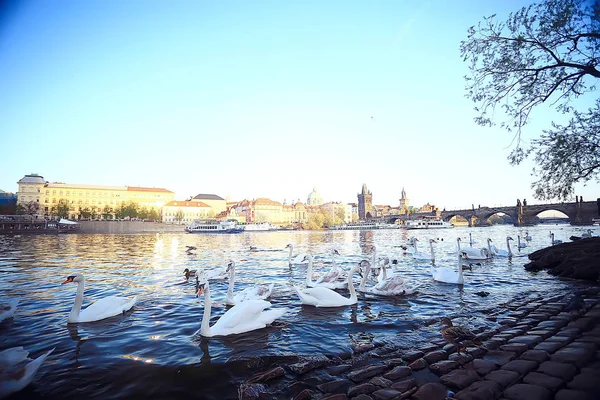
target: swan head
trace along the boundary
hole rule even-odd
[[[62,282],[62,284],[71,283],[75,283],[84,282],[84,278],[83,275],[79,274],[75,274],[75,275],[68,276],[65,281]]]
[[[209,282],[210,281],[206,280],[201,283],[199,283],[197,287],[196,297],[199,297],[205,292],[209,289]]]
[[[231,259],[227,265],[226,272],[230,272],[231,269],[235,267],[235,262],[232,260]]]
[[[389,257],[385,256],[384,257],[380,257],[378,260],[383,262],[384,265],[388,265],[390,262]]]
[[[430,238],[429,243],[437,243],[437,240],[433,239],[431,239]]]
[[[333,254],[331,255],[340,255],[339,251],[336,249],[332,249],[331,253]]]
[[[508,236],[507,239],[508,240],[514,240],[512,237]]]
[[[304,262],[308,262],[312,261],[313,258],[312,255],[308,254],[306,254],[303,259],[303,264]]]
[[[488,238],[487,241],[489,243],[493,242],[494,241],[490,238]]]
[[[440,319],[440,323],[443,325],[450,327],[454,326],[453,325],[452,321],[447,317],[443,317]]]
[[[291,248],[289,249],[293,248],[292,244],[287,244],[285,247],[286,249]]]

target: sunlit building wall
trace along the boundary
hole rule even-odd
[[[214,210],[208,205],[202,202],[194,201],[172,201],[162,206],[162,220],[164,223],[175,224],[189,224],[196,219],[201,219],[208,218],[211,214],[214,215]]]

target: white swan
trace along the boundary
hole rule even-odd
[[[432,266],[431,269],[432,276],[435,281],[446,283],[464,285],[464,280],[462,264],[462,255],[460,251],[458,254],[458,263],[456,271],[448,267]]]
[[[19,299],[15,299],[4,303],[0,303],[0,322],[7,319],[12,318],[14,315],[19,302]]]
[[[202,281],[213,280],[223,280],[228,278],[229,276],[227,268],[216,268],[209,270],[205,271],[200,274],[200,280]]]
[[[581,234],[581,237],[584,238],[588,238],[593,237],[592,230],[588,229],[587,231]]]
[[[347,285],[351,296],[347,298],[332,290],[323,286],[301,289],[293,286],[298,295],[302,304],[318,307],[337,307],[356,304],[357,302],[357,295],[352,280],[354,274],[357,270],[360,271],[359,265],[356,265],[351,268],[347,278]]]
[[[529,234],[528,231],[526,231],[525,236],[525,240],[528,242],[532,240],[532,238]]]
[[[274,287],[273,283],[269,285],[257,285],[245,289],[233,295],[233,291],[235,279],[235,263],[232,259],[227,266],[227,270],[229,273],[229,278],[228,289],[226,299],[226,305],[233,305],[250,300],[264,300],[271,296]]]
[[[360,269],[364,268],[365,270],[359,287],[359,291],[378,295],[389,296],[412,294],[416,291],[417,287],[411,284],[397,274],[394,274],[388,279],[385,266],[381,271],[380,276],[382,277],[376,285],[370,287],[366,287],[366,283],[369,272],[371,268],[371,264],[368,260],[363,260],[359,263]]]
[[[342,289],[346,288],[347,283],[343,280],[339,280],[341,277],[341,275],[333,279],[336,276],[330,275],[331,281],[324,281],[321,276],[316,282],[312,282],[313,268],[313,258],[311,254],[306,254],[304,259],[308,262],[306,279],[305,282],[307,287],[323,287],[331,289]]]
[[[564,242],[561,240],[556,239],[555,241],[554,237],[554,233],[552,232],[550,232],[551,241],[552,245],[554,245],[559,244]]]
[[[470,247],[473,247],[473,244],[477,243],[474,239],[473,241],[472,234],[470,231],[469,235],[469,239]]]
[[[414,258],[420,260],[431,260],[432,263],[435,263],[435,256],[433,248],[433,243],[436,242],[433,238],[429,240],[430,253],[428,254],[424,252],[418,252],[416,246],[416,242],[415,243],[415,252],[413,255]],[[419,240],[417,239],[414,240],[417,241]]]
[[[512,250],[510,246],[510,240],[515,240],[511,237],[507,235],[506,242],[507,246],[507,250],[501,249],[496,248],[495,245],[492,250],[492,254],[499,257],[512,257],[513,255]],[[487,240],[491,243],[491,238]]]
[[[293,245],[292,244],[288,244],[285,248],[289,248],[289,253],[288,260],[289,266],[296,265],[305,265],[308,263],[305,259],[306,254],[298,254],[294,257],[292,258],[293,249]]]
[[[128,298],[113,296],[109,296],[98,300],[81,311],[85,280],[82,274],[70,275],[62,284],[71,283],[77,283],[78,287],[74,305],[69,315],[68,320],[69,323],[90,322],[96,321],[115,316],[127,311],[133,307],[137,299],[136,297]]]
[[[243,333],[264,328],[280,317],[285,314],[288,310],[284,308],[265,310],[271,306],[270,302],[263,300],[248,300],[237,304],[225,312],[211,328],[210,324],[212,301],[210,296],[209,281],[200,284],[197,294],[198,297],[204,292],[205,300],[205,304],[202,322],[200,330],[200,334],[205,337],[224,336]]]
[[[46,358],[52,353],[54,348],[34,360],[28,358],[28,352],[22,347],[13,347],[0,352],[0,398],[6,397],[23,389],[33,381],[34,376]]]
[[[528,246],[527,245],[525,242],[521,242],[521,238],[518,234],[518,241],[517,246],[518,244],[518,249],[519,251],[524,248]]]
[[[341,279],[345,279],[345,274],[343,269],[336,264],[335,260],[335,256],[340,254],[336,248],[331,251],[332,259],[332,266],[328,272],[320,277],[315,283],[316,286],[319,286],[324,283],[335,283],[340,286],[342,286],[338,288],[344,288],[346,283],[342,282],[337,282]]]
[[[461,239],[457,237],[458,252],[461,253],[463,258],[469,260],[486,260],[490,258],[489,253],[490,255],[489,249],[481,248],[482,249],[473,248],[469,248],[461,249],[460,243]],[[489,246],[489,241],[488,244]]]

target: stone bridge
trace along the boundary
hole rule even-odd
[[[545,211],[559,211],[567,215],[571,225],[593,225],[593,218],[600,218],[600,199],[594,201],[576,202],[568,203],[534,204],[522,205],[503,207],[482,207],[459,210],[441,211],[440,216],[443,220],[447,221],[456,216],[460,216],[464,218],[469,222],[469,226],[475,225],[478,219],[479,224],[484,224],[487,219],[496,214],[501,213],[508,215],[513,219],[514,224],[518,226],[534,224],[535,218],[537,215]]]

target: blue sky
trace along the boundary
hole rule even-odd
[[[16,181],[31,171],[43,175],[46,180],[73,183],[164,187],[175,192],[179,200],[200,193],[215,193],[233,200],[267,197],[280,201],[305,200],[315,186],[327,201],[354,202],[364,182],[373,192],[375,203],[397,205],[403,186],[414,206],[429,203],[448,208],[516,203],[517,197],[533,203],[529,162],[514,168],[506,161],[512,136],[496,128],[482,128],[473,123],[473,104],[463,96],[467,66],[460,58],[459,46],[469,27],[491,13],[503,16],[531,2],[523,1],[488,2],[472,1],[309,1],[295,2],[273,1],[8,1],[0,12],[0,146],[3,150],[0,189],[16,192]],[[550,119],[542,109],[524,134],[534,138]],[[598,183],[577,188],[586,200],[598,197]]]

